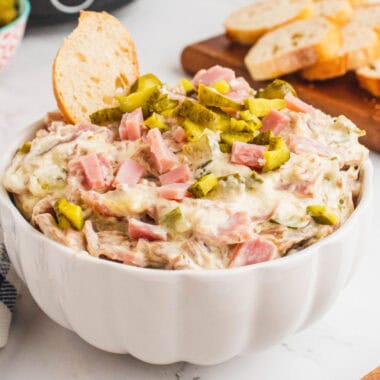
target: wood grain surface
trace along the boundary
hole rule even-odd
[[[380,101],[359,87],[353,74],[351,73],[342,77],[322,82],[307,82],[295,74],[283,77],[294,86],[298,94],[302,99],[327,113],[336,116],[343,114],[356,123],[359,128],[366,130],[367,135],[361,138],[361,142],[374,151],[380,152]],[[193,74],[202,68],[208,68],[214,65],[218,64],[232,68],[237,74],[246,78],[254,88],[260,88],[269,82],[253,81],[245,67],[243,59],[249,48],[232,42],[223,34],[185,47],[181,56],[182,65],[186,72]]]

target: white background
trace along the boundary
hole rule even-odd
[[[356,276],[338,299],[331,311],[319,322],[306,331],[259,355],[246,355],[214,367],[202,367],[181,363],[165,366],[154,366],[143,363],[129,356],[104,353],[88,345],[72,333],[61,328],[46,317],[35,304],[25,289],[18,302],[8,345],[0,353],[0,380],[38,379],[43,380],[67,380],[71,379],[90,380],[157,380],[161,379],[184,380],[278,380],[356,380],[380,364],[380,155],[373,153],[371,157],[375,165],[375,189],[373,233],[367,249],[357,253],[364,256]],[[231,10],[250,2],[242,0],[138,0],[114,14],[128,27],[136,43],[142,73],[154,72],[164,81],[173,82],[184,75],[179,60],[181,50],[187,44],[222,32],[222,22]],[[51,87],[51,65],[55,54],[63,39],[75,25],[70,23],[47,28],[33,29],[29,31],[14,61],[0,76],[0,149],[19,129],[38,119],[47,111],[56,108]]]

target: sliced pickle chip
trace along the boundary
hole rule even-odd
[[[284,99],[287,93],[291,92],[294,96],[298,96],[295,90],[292,85],[285,81],[280,79],[275,79],[274,81],[269,84],[264,88],[259,90],[256,95],[256,98],[275,99]]]
[[[131,93],[133,92],[137,92],[145,90],[149,88],[162,85],[162,83],[154,74],[150,73],[144,75],[139,77],[133,84],[131,87]]]
[[[247,98],[245,101],[245,105],[252,114],[258,117],[263,117],[270,113],[271,110],[280,110],[286,107],[286,101],[282,99],[273,99],[251,98]]]
[[[218,120],[218,115],[200,104],[195,102],[188,99],[185,99],[181,105],[178,110],[179,115],[184,117],[195,123],[204,127],[212,128],[216,124]]]
[[[311,205],[307,207],[307,213],[313,218],[316,223],[324,225],[334,225],[338,223],[339,221],[339,217],[332,211],[325,206],[323,205]]]
[[[255,137],[255,133],[251,132],[234,132],[230,131],[232,132],[225,132],[221,133],[220,137],[222,142],[229,145],[233,145],[233,143],[237,141],[241,142],[248,143],[253,141]]]
[[[198,88],[198,96],[200,103],[206,106],[216,107],[223,108],[227,108],[235,110],[240,110],[243,106],[239,103],[225,96],[214,89],[206,86],[201,83]]]
[[[193,196],[197,198],[200,198],[204,197],[214,189],[218,184],[218,178],[212,173],[211,173],[202,177],[194,183],[188,188],[188,190]]]
[[[97,111],[91,114],[89,117],[92,124],[101,125],[107,125],[114,122],[120,122],[121,119],[123,114],[119,107],[113,107],[111,108],[105,108]]]

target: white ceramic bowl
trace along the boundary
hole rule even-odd
[[[368,162],[363,171],[363,191],[359,205],[346,223],[335,233],[297,254],[274,261],[234,269],[194,271],[190,270],[172,271],[137,268],[95,258],[83,253],[74,253],[69,249],[49,239],[33,228],[21,215],[11,201],[4,188],[0,189],[0,214],[5,234],[5,241],[12,263],[37,303],[46,314],[59,324],[74,331],[87,342],[101,349],[116,353],[128,353],[146,362],[161,364],[183,361],[199,364],[217,364],[247,351],[258,351],[278,343],[317,320],[328,310],[357,267],[358,261],[363,253],[362,245],[366,237],[371,214],[372,166]],[[17,146],[32,136],[39,123],[18,136]],[[12,146],[5,155],[0,172],[2,178],[4,168],[8,165],[16,146]]]

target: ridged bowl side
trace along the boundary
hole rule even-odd
[[[0,215],[5,233],[5,241],[11,259],[17,271],[28,287],[33,297],[45,313],[61,325],[72,330],[89,343],[103,350],[118,353],[129,353],[146,362],[164,364],[183,360],[197,364],[214,364],[222,362],[246,351],[258,351],[280,342],[292,334],[306,327],[318,319],[327,311],[351,276],[364,252],[360,245],[365,241],[371,214],[372,167],[369,162],[365,168],[363,178],[363,194],[358,207],[348,221],[335,233],[299,253],[274,261],[240,268],[209,271],[171,271],[136,268],[94,258],[84,253],[74,253],[69,249],[50,240],[36,230],[24,220],[10,200],[4,189],[0,189]]]

